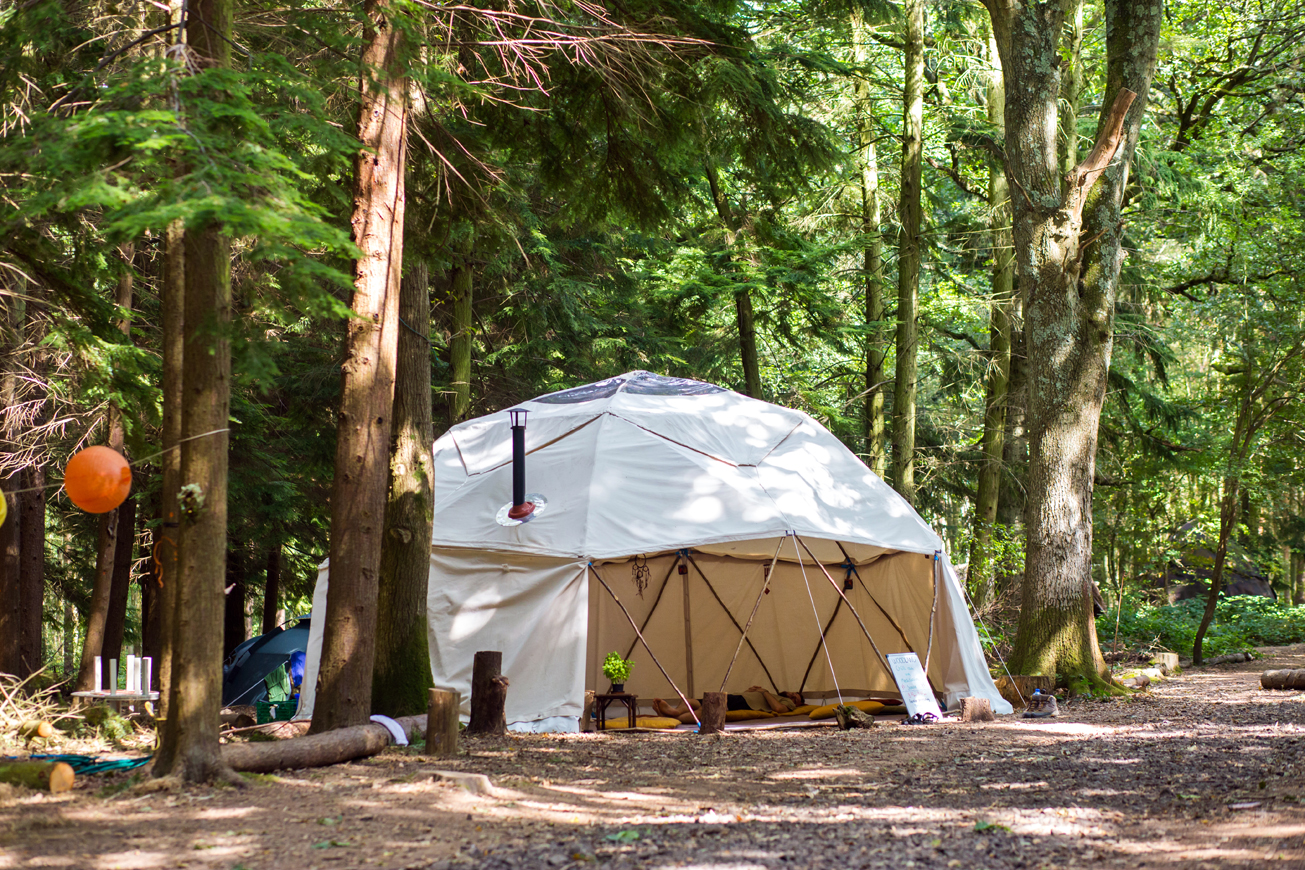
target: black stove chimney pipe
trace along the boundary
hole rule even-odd
[[[509,518],[516,520],[524,519],[534,511],[535,505],[525,500],[525,424],[528,411],[521,409],[513,409],[509,411],[512,436],[513,458],[513,486],[512,505],[508,514]]]

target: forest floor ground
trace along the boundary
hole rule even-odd
[[[889,725],[865,732],[818,729],[749,732],[712,736],[636,733],[467,739],[458,758],[434,761],[398,748],[359,763],[252,778],[249,785],[140,794],[126,777],[84,777],[73,791],[57,797],[0,789],[0,867],[143,868],[493,868],[614,867],[755,870],[762,868],[1305,868],[1305,693],[1261,691],[1257,675],[1270,667],[1305,667],[1305,646],[1266,649],[1256,662],[1190,670],[1128,700],[1067,704],[1059,718],[911,727]],[[435,771],[479,775],[466,778],[462,784]]]

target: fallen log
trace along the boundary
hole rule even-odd
[[[73,787],[75,776],[73,768],[65,762],[17,761],[13,762],[0,763],[0,782],[56,794],[68,791]]]
[[[1261,684],[1264,689],[1275,690],[1305,690],[1305,669],[1288,669],[1286,670],[1271,670],[1264,672],[1261,676]]]
[[[52,737],[54,731],[53,726],[50,722],[42,720],[29,720],[21,723],[18,727],[18,735],[28,741],[38,738],[48,738]]]
[[[307,768],[326,766],[378,754],[393,741],[390,732],[384,725],[377,723],[338,729],[322,734],[299,737],[279,741],[224,745],[222,749],[223,759],[230,768],[238,772],[269,773],[277,770]],[[420,715],[395,719],[407,734],[424,735],[427,716]]]

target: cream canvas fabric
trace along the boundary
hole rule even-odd
[[[554,728],[580,717],[585,689],[606,690],[600,662],[608,651],[629,652],[637,664],[626,688],[644,697],[674,697],[671,682],[687,695],[752,686],[838,695],[895,689],[879,655],[912,650],[929,663],[928,676],[950,705],[966,694],[988,697],[996,712],[1011,712],[990,678],[971,618],[940,539],[908,504],[810,416],[703,383],[636,372],[520,404],[526,412],[526,491],[543,495],[548,506],[526,524],[502,525],[495,517],[511,499],[511,433],[506,411],[455,426],[433,445],[435,502],[428,600],[432,672],[437,686],[460,691],[467,709],[473,652],[501,649],[510,682],[507,719],[521,728]],[[630,618],[638,625],[669,680],[636,637]],[[850,575],[853,584],[845,604],[838,593]],[[755,608],[747,643],[739,640]]]

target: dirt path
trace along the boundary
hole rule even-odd
[[[1268,667],[1305,667],[1305,646],[1267,650],[1257,662],[1190,671],[1126,702],[1071,704],[1057,720],[878,728],[872,732],[758,732],[703,738],[692,735],[568,735],[465,741],[469,754],[441,764],[397,751],[359,763],[259,779],[246,789],[205,789],[171,794],[97,793],[103,779],[58,798],[0,791],[0,867],[127,868],[455,868],[615,867],[756,870],[763,868],[1056,868],[1094,866],[1138,868],[1305,868],[1305,692],[1262,692],[1257,675]]]

